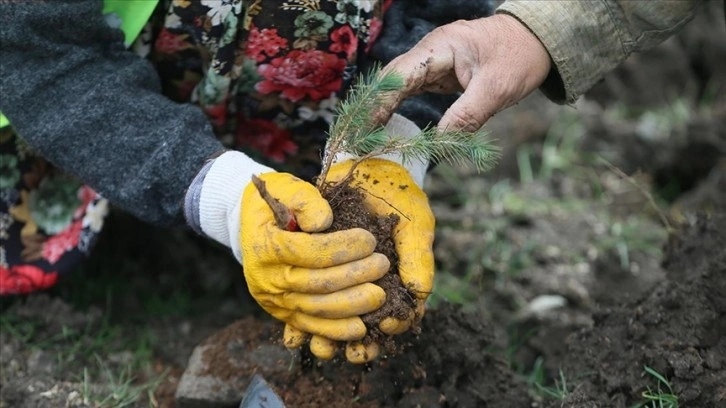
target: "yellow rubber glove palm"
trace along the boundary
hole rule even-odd
[[[294,346],[301,344],[303,332],[327,339],[342,341],[359,340],[365,336],[366,328],[359,316],[379,308],[385,302],[385,291],[371,283],[385,274],[390,264],[385,255],[374,253],[375,239],[368,231],[357,229],[320,234],[331,225],[333,216],[329,205],[314,186],[287,173],[265,173],[259,177],[265,183],[268,193],[293,212],[300,231],[294,232],[281,229],[277,226],[272,211],[252,182],[247,186],[242,197],[240,238],[245,278],[252,296],[272,316],[287,323],[284,335],[285,345]]]
[[[394,240],[399,259],[398,271],[404,285],[412,290],[416,295],[417,301],[416,316],[411,316],[406,322],[391,318],[384,319],[380,324],[380,329],[389,335],[398,334],[408,330],[414,319],[423,317],[425,302],[432,290],[434,271],[433,243],[435,220],[425,193],[414,181],[407,170],[397,163],[387,160],[374,158],[365,160],[357,165],[352,175],[351,184],[362,188],[365,193],[365,201],[369,209],[376,214],[385,215],[396,213],[400,215],[400,219],[394,231]],[[353,362],[365,362],[374,359],[378,353],[377,345],[364,345],[355,342],[347,344],[346,357]],[[354,161],[348,160],[331,166],[327,179],[331,181],[341,180],[348,175]]]

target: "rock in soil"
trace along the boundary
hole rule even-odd
[[[266,379],[270,378],[285,377],[292,364],[299,359],[299,353],[287,350],[280,342],[275,340],[280,338],[279,328],[268,321],[262,321],[249,317],[236,322],[208,338],[193,350],[186,369],[180,380],[176,393],[177,404],[180,408],[237,407],[244,396],[244,392],[254,373],[259,373]]]

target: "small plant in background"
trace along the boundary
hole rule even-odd
[[[651,224],[646,220],[639,217],[630,216],[628,218],[620,220],[614,218],[605,220],[609,226],[603,235],[599,237],[595,240],[595,244],[601,252],[611,252],[616,255],[620,263],[620,267],[624,270],[629,270],[631,265],[631,254],[636,252],[650,255],[656,257],[661,257],[661,247],[667,236],[667,230]]]
[[[154,391],[167,374],[155,374],[151,366],[153,341],[145,331],[136,332],[131,338],[123,336],[130,334],[120,327],[112,324],[105,318],[98,321],[92,319],[85,323],[72,326],[62,325],[58,327],[40,319],[7,315],[0,315],[0,342],[16,347],[23,346],[36,353],[38,360],[46,362],[44,369],[54,375],[83,372],[77,379],[81,385],[80,396],[87,405],[103,407],[110,406],[116,407],[135,406],[145,399],[150,400]]]
[[[88,368],[84,366],[81,394],[83,402],[87,404],[91,403],[99,407],[125,407],[136,406],[145,399],[149,402],[149,406],[158,406],[154,401],[153,392],[165,378],[166,373],[146,382],[140,382],[129,365],[118,370],[112,369],[100,356],[95,355],[101,379],[94,383],[91,378]],[[95,384],[104,384],[101,386]]]
[[[531,371],[523,377],[529,386],[531,394],[540,399],[545,399],[563,401],[568,398],[584,378],[596,375],[595,371],[588,371],[571,375],[567,377],[562,369],[558,370],[557,377],[553,379],[549,377],[545,368],[545,362],[543,357],[539,356],[535,361]]]
[[[662,375],[652,368],[646,365],[643,370],[654,379],[656,380],[655,390],[649,386],[641,394],[645,401],[635,405],[631,408],[679,408],[679,398],[674,392],[668,380]]]
[[[535,180],[550,181],[557,172],[575,173],[584,170],[587,160],[583,160],[584,153],[579,150],[579,145],[585,133],[585,128],[577,114],[565,112],[552,123],[542,144],[526,143],[518,147],[516,153],[517,163],[521,183],[525,184]]]
[[[543,397],[558,400],[563,400],[568,397],[571,391],[568,387],[568,383],[563,371],[559,369],[559,377],[554,380],[554,385],[550,386],[546,386],[539,382],[535,382],[534,384],[537,389],[538,393]]]

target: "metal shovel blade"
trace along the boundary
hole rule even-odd
[[[240,408],[286,408],[280,397],[275,393],[264,379],[259,374],[255,374],[252,378],[246,390],[245,395],[239,407]]]

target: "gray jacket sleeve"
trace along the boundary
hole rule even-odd
[[[622,62],[632,53],[646,50],[655,46],[675,33],[694,17],[696,10],[703,0],[661,0],[657,1],[611,0],[547,1],[508,0],[497,9],[497,13],[505,13],[516,17],[536,35],[550,54],[555,68],[541,89],[553,101],[561,103],[571,103]]]
[[[122,31],[108,27],[102,15],[102,0],[4,1],[0,6],[0,109],[8,118],[18,134],[54,165],[76,176],[121,208],[148,222],[169,225],[183,222],[182,206],[186,189],[207,158],[223,150],[202,111],[195,106],[175,103],[161,95],[157,74],[149,63],[124,48]]]

